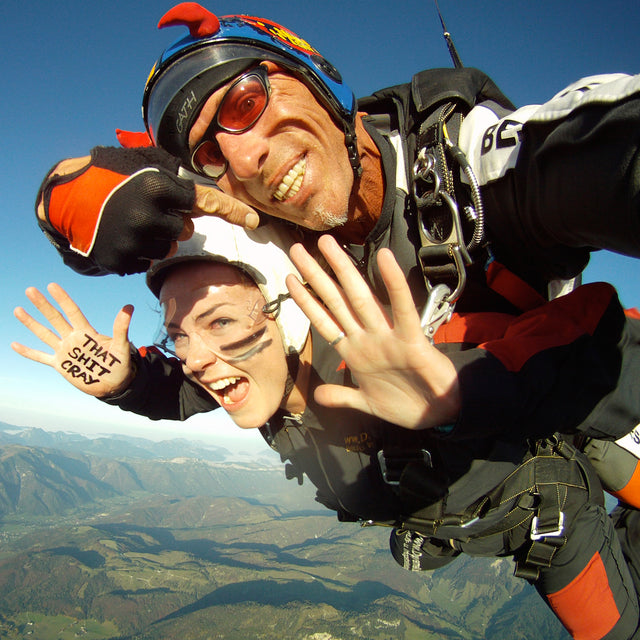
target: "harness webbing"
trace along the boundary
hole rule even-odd
[[[445,513],[446,497],[410,516],[401,519],[395,527],[415,531],[424,536],[442,539],[453,539],[466,543],[520,529],[513,542],[516,546],[521,547],[514,574],[529,580],[536,580],[542,567],[549,567],[556,552],[565,542],[565,515],[570,491],[577,490],[589,496],[589,483],[580,462],[575,455],[575,448],[553,437],[535,442],[523,461],[513,472],[492,490],[478,499],[461,513]],[[406,478],[403,473],[400,490]],[[483,521],[488,521],[487,527],[482,526]]]

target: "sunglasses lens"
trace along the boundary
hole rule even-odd
[[[254,73],[243,78],[229,89],[220,106],[217,115],[218,125],[224,130],[231,132],[241,132],[246,130],[254,124],[262,114],[267,104],[268,98],[267,90],[260,77]]]
[[[204,140],[195,150],[192,157],[192,163],[195,169],[201,173],[211,178],[216,179],[220,178],[226,170],[227,162],[214,138],[213,140]]]
[[[258,120],[266,108],[269,98],[268,82],[265,69],[261,67],[236,80],[223,97],[213,121],[205,134],[204,139],[196,148],[191,157],[193,167],[196,172],[216,180],[221,178],[227,169],[228,164],[215,138],[216,132],[220,130],[232,133],[241,133],[251,128]]]

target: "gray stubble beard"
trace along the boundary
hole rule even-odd
[[[318,230],[324,231],[343,226],[348,220],[348,214],[346,211],[340,214],[336,214],[330,211],[323,209],[315,211],[316,218],[320,220],[322,224]]]

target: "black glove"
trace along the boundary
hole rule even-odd
[[[53,172],[43,181],[37,203],[42,198],[47,223],[39,222],[42,228],[62,255],[65,263],[81,273],[96,275],[115,273],[122,275],[146,271],[152,259],[164,258],[182,231],[184,224],[183,212],[191,212],[195,198],[195,188],[193,182],[178,177],[179,160],[162,150],[154,147],[129,149],[97,147],[91,151],[91,163],[77,172],[62,176]]]
[[[425,537],[415,532],[404,529],[393,528],[390,537],[390,548],[392,555],[398,564],[407,570],[418,571],[433,570],[445,566],[454,560],[460,553],[446,541]]]

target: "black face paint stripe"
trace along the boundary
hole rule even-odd
[[[240,340],[236,342],[221,346],[219,348],[222,353],[239,349],[251,344],[256,341],[263,337],[267,329],[266,325],[261,328],[261,329],[247,337]]]
[[[273,339],[269,339],[262,342],[251,349],[245,353],[239,356],[230,358],[225,358],[225,362],[234,363],[240,362],[246,360],[255,355],[256,355],[272,345],[273,343]]]

